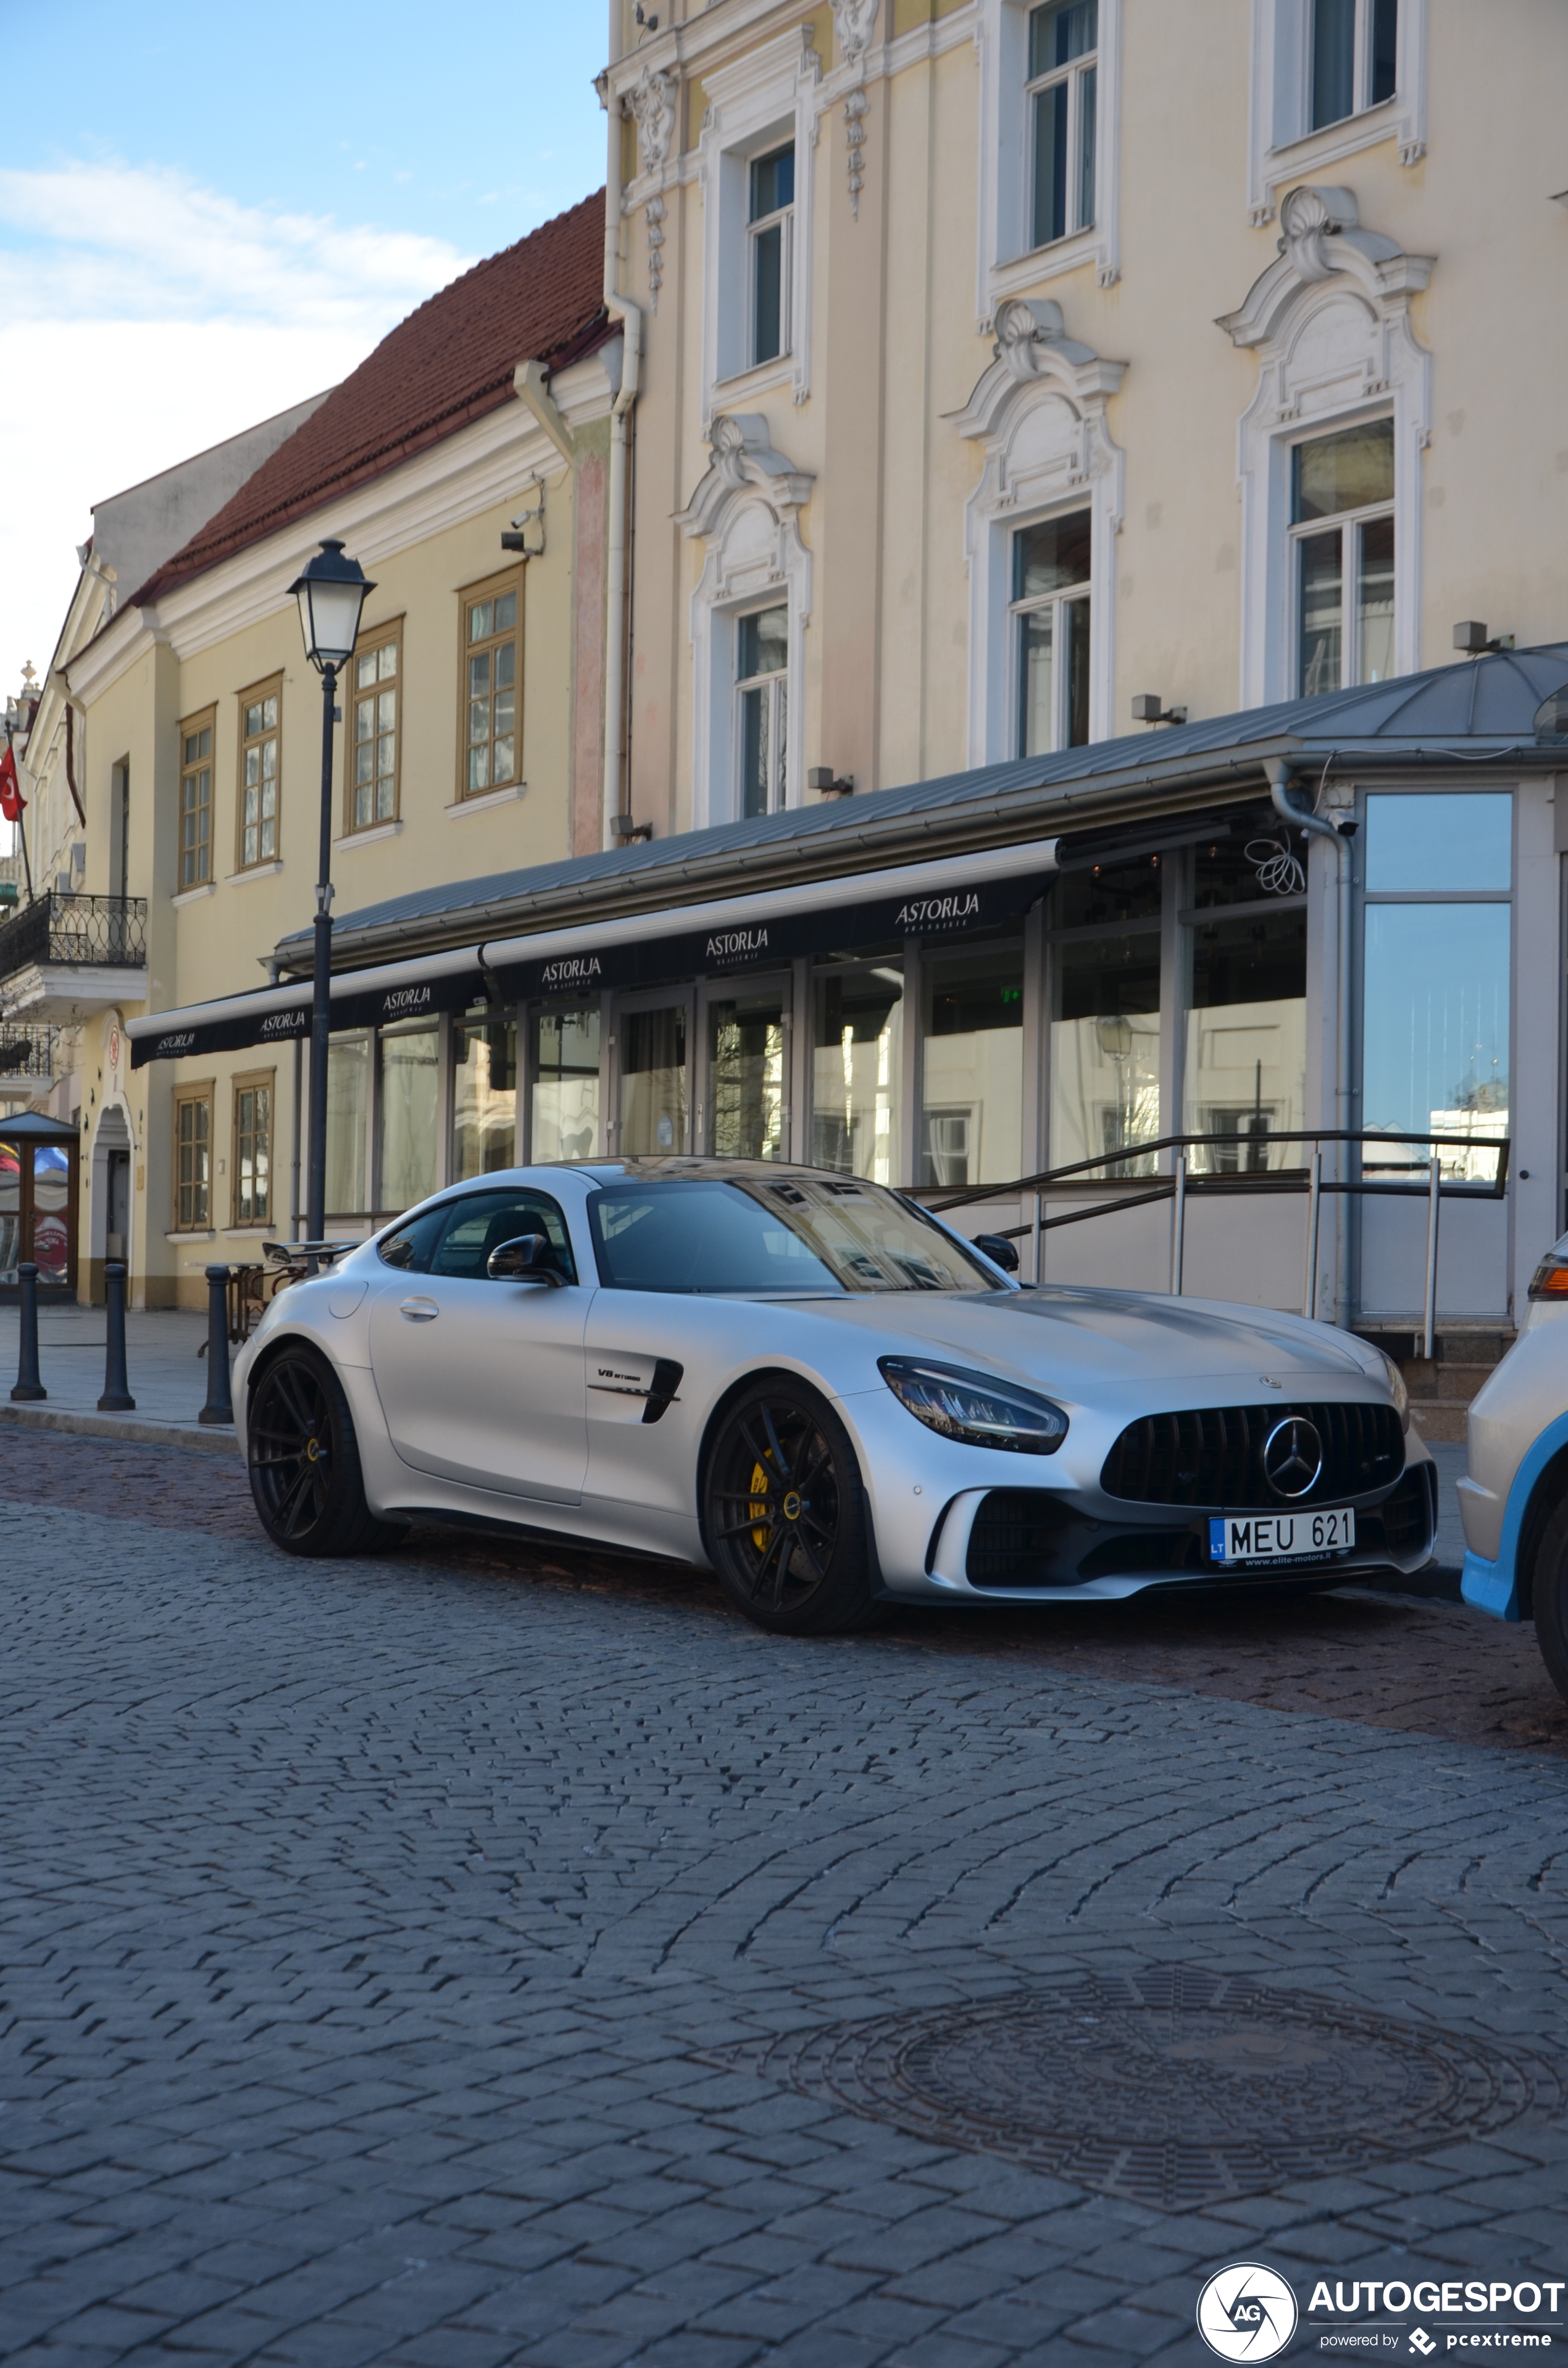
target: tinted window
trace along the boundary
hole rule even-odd
[[[632,1184],[601,1191],[588,1204],[601,1280],[611,1288],[688,1293],[812,1295],[909,1291],[971,1291],[1002,1288],[924,1214],[872,1184],[796,1177],[773,1182],[698,1178]]]
[[[513,1189],[472,1194],[429,1210],[381,1241],[379,1253],[387,1263],[404,1270],[485,1281],[489,1254],[502,1244],[529,1234],[544,1233],[552,1247],[549,1264],[569,1281],[577,1280],[566,1226],[558,1206],[544,1194]]]

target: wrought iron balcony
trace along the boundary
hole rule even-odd
[[[51,892],[39,896],[0,926],[0,981],[26,968],[108,966],[142,969],[146,962],[147,900]]]
[[[15,1080],[47,1081],[55,1075],[55,1059],[61,1030],[47,1024],[0,1020],[0,1088]]]

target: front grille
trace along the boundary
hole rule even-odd
[[[1412,1468],[1380,1508],[1387,1550],[1399,1555],[1419,1551],[1430,1542],[1436,1524],[1433,1484],[1436,1470],[1429,1464]]]
[[[1389,1487],[1400,1475],[1404,1457],[1403,1425],[1392,1406],[1353,1402],[1194,1409],[1148,1416],[1128,1426],[1116,1441],[1102,1468],[1100,1484],[1106,1494],[1130,1502],[1223,1509],[1272,1509],[1283,1502],[1264,1474],[1263,1445],[1278,1423],[1293,1415],[1312,1421],[1324,1444],[1324,1468],[1312,1488],[1294,1502],[1305,1507],[1369,1497]]]
[[[970,1583],[978,1586],[1071,1584],[1074,1573],[1058,1577],[1065,1524],[1056,1497],[1042,1490],[991,1490],[976,1511],[968,1546],[966,1570]]]

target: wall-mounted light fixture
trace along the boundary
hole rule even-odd
[[[833,767],[818,767],[810,768],[807,775],[807,787],[825,797],[842,798],[854,793],[855,782],[853,774],[837,777]]]
[[[1456,650],[1468,655],[1476,655],[1514,649],[1515,638],[1512,634],[1489,638],[1485,622],[1471,620],[1456,623],[1453,629],[1453,645]]]
[[[1131,700],[1131,713],[1133,720],[1152,724],[1186,724],[1189,710],[1184,705],[1166,708],[1160,694],[1137,694]]]

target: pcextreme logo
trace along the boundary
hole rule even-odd
[[[1266,2362],[1278,2356],[1290,2341],[1298,2322],[1298,2307],[1293,2289],[1280,2274],[1264,2264],[1244,2263],[1231,2265],[1211,2276],[1200,2292],[1197,2311],[1198,2330],[1210,2351],[1228,2362]]]

